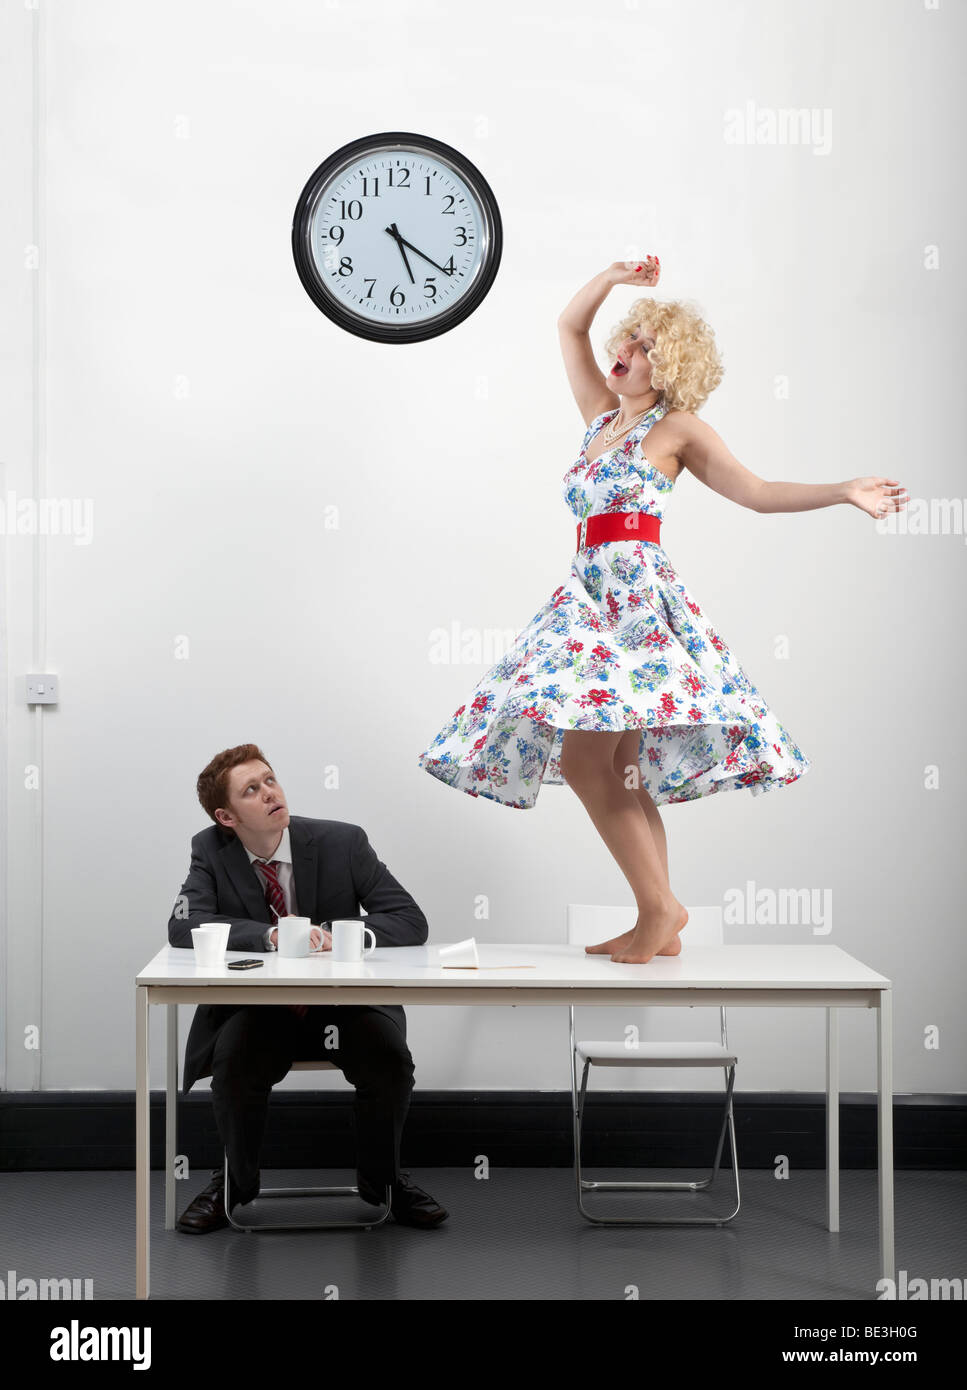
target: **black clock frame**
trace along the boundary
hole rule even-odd
[[[292,248],[296,269],[306,293],[320,311],[346,331],[373,341],[402,343],[426,340],[451,330],[473,313],[488,293],[496,276],[502,253],[502,224],[496,200],[488,183],[473,163],[451,146],[433,138],[405,132],[386,132],[360,138],[341,147],[320,164],[307,181],[297,202],[292,224]],[[474,283],[452,309],[422,323],[410,323],[398,326],[364,320],[339,303],[322,287],[310,246],[311,224],[319,192],[335,171],[363,155],[395,147],[406,152],[425,150],[427,154],[452,167],[454,172],[470,186],[480,205],[487,227],[489,250]]]

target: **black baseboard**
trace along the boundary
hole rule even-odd
[[[481,1154],[497,1167],[570,1167],[572,1160],[571,1100],[568,1092],[417,1092],[413,1097],[403,1140],[403,1166],[417,1168],[471,1166]],[[135,1161],[135,1104],[132,1092],[0,1092],[0,1170],[13,1171],[133,1169]],[[721,1122],[721,1094],[700,1092],[674,1096],[600,1091],[587,1099],[583,1154],[588,1166],[700,1167],[711,1161]],[[272,1096],[261,1164],[267,1168],[354,1167],[351,1093],[276,1091]],[[793,1169],[825,1168],[825,1098],[823,1094],[737,1093],[733,1107],[741,1168],[772,1168],[783,1154]],[[894,1103],[895,1169],[962,1171],[967,1165],[967,1096],[896,1096]],[[842,1094],[840,1108],[840,1155],[843,1169],[870,1169],[876,1166],[876,1096]],[[191,1171],[219,1164],[221,1151],[208,1092],[179,1098],[178,1152],[187,1156]],[[151,1099],[151,1168],[164,1167],[164,1095],[153,1091]]]

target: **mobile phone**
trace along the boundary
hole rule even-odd
[[[238,961],[233,961],[228,963],[228,969],[233,970],[246,970],[261,967],[265,963],[261,960],[252,958]]]

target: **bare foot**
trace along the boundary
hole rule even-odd
[[[687,920],[687,910],[673,897],[662,910],[645,921],[639,920],[627,945],[612,954],[611,959],[619,963],[645,963],[657,954],[679,954],[681,947],[678,933]]]
[[[686,924],[688,919],[688,910],[683,908],[682,915],[674,936],[671,940],[655,954],[659,955],[672,956],[680,954],[681,950],[681,942],[679,934]]]
[[[612,957],[622,952],[631,945],[634,934],[634,929],[632,929],[609,941],[585,948],[586,954],[606,954]],[[664,944],[660,950],[654,953],[661,955],[678,955],[681,951],[681,943],[678,935],[687,923],[688,917],[688,911],[682,906],[680,917],[672,938]]]
[[[586,954],[604,954],[611,955],[616,951],[623,949],[629,945],[633,936],[634,928],[611,940],[585,948]]]

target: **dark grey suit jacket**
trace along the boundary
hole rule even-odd
[[[289,825],[297,915],[310,917],[313,923],[339,919],[359,919],[374,932],[377,947],[421,945],[428,937],[428,923],[417,903],[381,862],[362,828],[352,823],[291,816]],[[191,928],[208,921],[230,922],[228,949],[263,953],[265,933],[273,920],[260,881],[239,839],[213,824],[193,837],[190,869],[168,924],[169,943],[178,947],[192,947]],[[186,1093],[199,1078],[209,1075],[217,1032],[240,1005],[202,1005],[196,1008],[186,1047],[183,1089]],[[400,1006],[372,1005],[400,1021],[402,1013]]]

